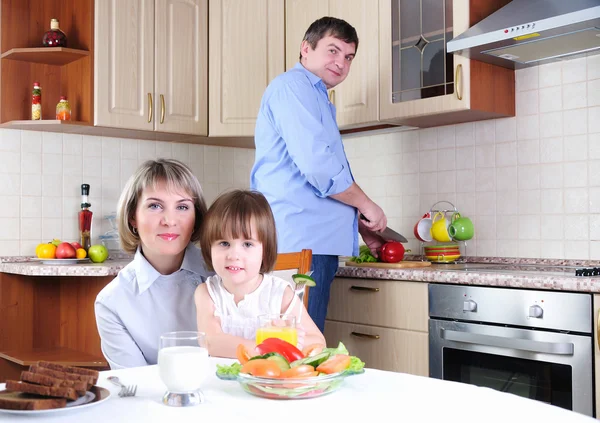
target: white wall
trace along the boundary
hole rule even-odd
[[[514,257],[600,259],[600,54],[516,71],[517,117],[379,135],[345,139],[346,151],[357,182],[383,207],[389,218],[389,225],[409,238],[412,251],[421,251],[412,233],[415,222],[438,200],[449,200],[474,221],[476,236],[468,245],[468,255]]]

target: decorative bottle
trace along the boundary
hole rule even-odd
[[[56,119],[58,120],[69,121],[71,120],[71,108],[66,96],[61,96],[59,102],[56,107]]]
[[[38,82],[34,82],[32,94],[32,107],[31,120],[41,120],[42,115],[41,98],[41,88]]]
[[[50,23],[51,29],[44,34],[42,42],[44,47],[67,47],[67,38],[65,33],[59,29],[59,21],[53,18]]]
[[[90,186],[89,184],[82,184],[81,187],[82,200],[81,203],[81,209],[79,213],[79,221],[80,243],[82,247],[87,252],[91,244],[91,229],[93,212],[89,210],[91,206],[88,199],[89,194]]]

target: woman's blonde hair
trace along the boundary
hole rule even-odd
[[[232,190],[219,196],[211,206],[206,214],[202,228],[200,240],[202,254],[208,269],[214,270],[211,254],[211,246],[215,241],[227,238],[225,237],[250,239],[252,235],[250,226],[254,223],[256,231],[255,237],[263,244],[263,257],[260,272],[267,273],[272,271],[277,259],[277,238],[275,222],[269,203],[260,192],[248,190]]]
[[[134,231],[130,221],[135,220],[135,215],[138,203],[144,189],[148,187],[156,188],[160,183],[165,183],[169,191],[182,191],[191,196],[194,204],[195,214],[194,229],[191,238],[191,242],[198,242],[200,238],[200,230],[207,210],[200,183],[187,166],[178,160],[170,159],[158,159],[145,161],[130,178],[122,192],[118,204],[117,221],[121,245],[123,250],[131,254],[135,253],[140,243],[140,238],[138,233]]]

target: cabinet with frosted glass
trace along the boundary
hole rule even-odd
[[[485,17],[507,4],[508,0],[379,0],[380,52],[380,120],[399,124],[424,127],[511,116],[515,116],[515,82],[514,71],[446,53],[446,43]]]

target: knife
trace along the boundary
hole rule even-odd
[[[375,232],[387,241],[389,240],[403,243],[407,243],[408,241],[404,236],[398,233],[392,229],[388,227],[386,227],[383,231]],[[360,215],[360,219],[361,219],[368,222],[370,221],[361,213]]]

